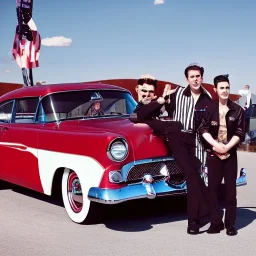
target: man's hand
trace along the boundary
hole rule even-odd
[[[171,85],[170,84],[166,84],[165,87],[164,91],[163,92],[162,97],[165,98],[167,96],[169,96],[174,93],[176,92],[177,88],[177,86],[175,89],[171,89]],[[170,102],[170,97],[168,97],[167,101],[165,102],[169,104]]]
[[[142,98],[141,102],[145,105],[149,104],[151,101],[156,99],[158,97],[155,95],[152,97],[142,97]]]
[[[230,148],[226,145],[220,142],[219,141],[218,147],[213,147],[214,152],[216,156],[220,158],[222,160],[223,160],[227,159],[230,155],[230,153],[228,153],[229,149]]]
[[[177,91],[177,86],[175,89],[171,89],[171,85],[170,84],[166,84],[162,95],[163,98],[166,96],[170,95],[174,93],[175,93],[176,89]]]
[[[214,152],[217,157],[222,160],[224,160],[228,158],[229,158],[230,154],[231,153],[221,154],[220,154],[216,152]]]
[[[224,144],[220,142],[219,144],[218,142],[218,147],[213,147],[213,150],[220,154],[225,154],[229,151],[229,147],[228,149],[227,145]]]

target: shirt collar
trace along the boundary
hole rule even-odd
[[[233,100],[228,99],[227,105],[230,110],[234,110],[238,108],[238,105],[232,101]]]
[[[207,97],[211,98],[210,93],[202,86],[201,85],[200,90],[202,95],[206,95]],[[191,92],[189,84],[185,89],[183,93],[185,96],[189,97],[191,96]]]

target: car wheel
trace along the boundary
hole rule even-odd
[[[65,208],[71,220],[77,223],[83,223],[86,219],[88,215],[90,206],[90,200],[87,198],[88,188],[85,183],[81,181],[78,176],[75,172],[69,169],[65,169],[63,174],[62,181],[62,196]]]

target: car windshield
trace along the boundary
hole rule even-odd
[[[43,98],[39,111],[38,120],[41,121],[47,122],[63,120],[74,119],[101,118],[111,116],[119,116],[130,115],[134,110],[136,106],[136,103],[132,96],[127,92],[125,92],[114,90],[88,90],[84,91],[72,91],[56,93],[51,94]]]

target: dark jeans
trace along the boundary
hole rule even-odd
[[[208,174],[208,184],[210,196],[212,201],[214,205],[217,209],[219,208],[218,201],[218,196],[217,198],[219,187],[224,177],[225,184],[225,206],[226,210],[225,215],[225,226],[227,227],[235,225],[236,217],[236,209],[237,205],[236,192],[236,187],[237,171],[238,167],[237,162],[237,151],[232,152],[229,158],[225,160],[221,160],[214,155],[208,154],[207,158]],[[218,224],[221,220],[221,215],[219,214],[217,215],[211,214],[211,222]]]
[[[195,156],[195,134],[181,132],[182,125],[178,122],[165,122],[157,120],[150,120],[145,122],[156,132],[161,135],[165,136],[169,148],[172,152],[174,157],[178,164],[180,166],[184,173],[187,185],[187,202],[188,222],[200,221],[199,220],[209,214],[210,211],[215,211],[211,203],[207,187],[206,187],[204,182],[200,176],[200,171],[201,163],[199,159]]]

